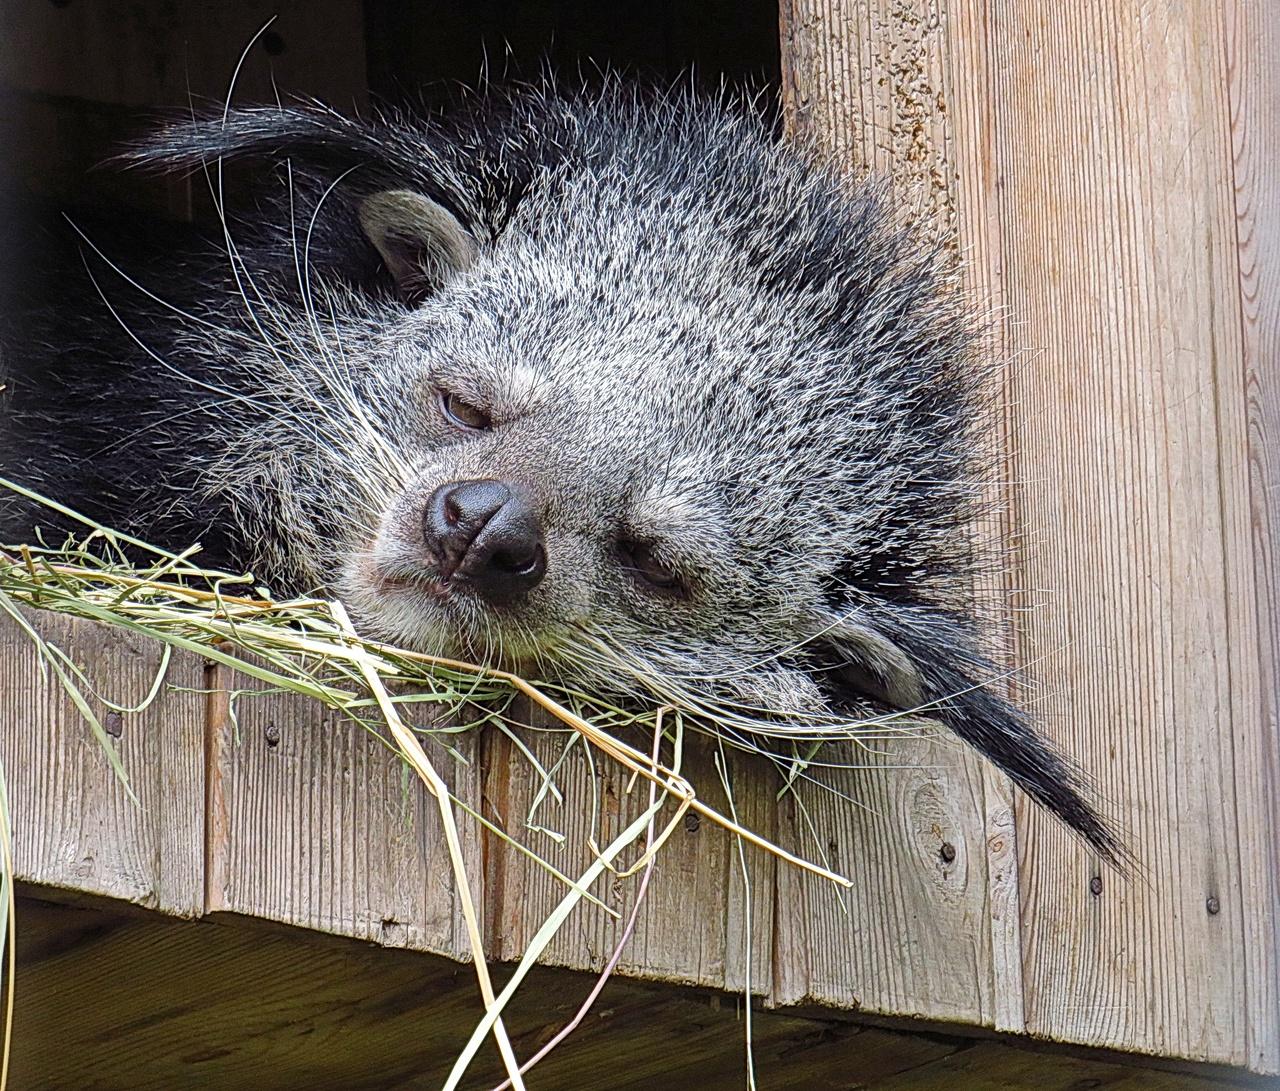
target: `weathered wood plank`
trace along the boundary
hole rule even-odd
[[[680,823],[659,854],[633,937],[620,958],[619,971],[646,978],[734,989],[745,987],[749,972],[753,993],[767,993],[771,981],[774,858],[750,849],[746,855],[750,885],[750,967],[746,957],[747,920],[739,854],[733,840],[715,825],[695,818]],[[630,772],[595,753],[588,755],[580,739],[564,755],[568,736],[562,731],[528,733],[525,742],[544,769],[556,768],[554,782],[564,802],[543,796],[535,810],[543,779],[502,735],[489,734],[485,749],[485,802],[496,820],[563,872],[576,878],[593,860],[592,844],[603,847],[647,807],[648,785],[641,779],[629,788]],[[557,879],[492,838],[489,842],[491,949],[495,959],[517,959],[566,890]],[[544,961],[577,969],[602,969],[615,948],[638,892],[639,874],[599,883],[593,891],[621,915],[616,920],[595,906],[584,905],[547,952]],[[772,775],[760,763],[728,756],[739,817],[764,836],[772,837]],[[712,743],[701,736],[686,738],[683,772],[703,798],[727,814]],[[625,854],[618,869],[627,870],[640,858],[643,837],[635,850]],[[657,819],[655,832],[659,834],[676,809],[671,803]],[[548,834],[523,828],[527,822],[564,836],[560,845]],[[636,736],[628,741],[647,751],[651,744]]]
[[[225,692],[211,702],[209,732],[208,912],[240,914],[464,959],[469,952],[435,803],[391,748],[356,725],[339,719],[317,703],[278,694],[261,694],[259,684],[218,669],[216,683]],[[454,747],[473,763],[466,767],[433,745],[427,753],[447,782],[471,807],[478,807],[477,741],[468,734],[451,737]],[[469,880],[478,906],[486,901],[479,835],[469,818],[458,816]]]
[[[815,1003],[973,1023],[989,1022],[994,1003],[981,778],[969,768],[969,759],[951,739],[888,743],[889,757],[865,756],[865,768],[819,773],[819,779],[832,791],[813,790],[782,802],[779,819],[783,844],[825,862],[854,881],[847,892],[788,867],[778,870],[775,1004]]]
[[[957,230],[977,286],[1009,315],[995,329],[999,348],[1020,362],[1011,372],[1007,440],[1015,571],[1017,620],[1018,662],[1042,683],[1033,698],[1045,728],[1100,778],[1104,795],[1127,827],[1145,875],[1127,883],[1099,874],[1083,852],[1042,816],[1019,803],[1021,927],[995,930],[996,1022],[1047,1036],[1276,1069],[1275,871],[1276,799],[1275,531],[1276,303],[1261,256],[1277,246],[1257,209],[1276,201],[1274,66],[1275,16],[1264,5],[992,4],[975,0],[794,0],[783,5],[784,69],[791,123],[855,168],[880,168]],[[989,784],[988,833],[1008,825],[999,783]],[[1010,907],[1012,882],[993,879],[992,904]],[[1023,988],[1007,955],[1021,934]]]
[[[1252,601],[1253,560],[1247,531],[1244,402],[1237,384],[1241,353],[1221,5],[1083,5],[1068,19],[1057,4],[1024,5],[996,25],[995,106],[1003,126],[995,147],[1002,218],[1020,231],[1006,237],[1007,302],[1024,342],[1043,354],[1012,377],[1017,440],[1010,453],[1013,479],[1035,483],[1022,491],[1026,522],[1040,531],[1022,550],[1025,585],[1055,591],[1023,628],[1023,661],[1040,663],[1042,722],[1093,771],[1127,827],[1144,876],[1125,882],[1103,874],[1030,808],[1024,813],[1023,926],[1027,1029],[1053,1037],[1239,1063],[1246,1061],[1246,933],[1241,902],[1240,795],[1232,753],[1233,735],[1260,732],[1257,630],[1233,605]]]
[[[950,739],[887,745],[894,756],[872,771],[843,775],[838,788],[875,814],[853,814],[849,803],[834,794],[818,803],[819,844],[830,842],[859,883],[846,914],[832,895],[799,876],[779,874],[779,901],[802,899],[806,912],[780,917],[779,948],[793,964],[780,960],[777,999],[786,1003],[808,996],[878,1011],[914,1011],[926,1016],[1020,1029],[1018,933],[1008,786]],[[947,81],[949,55],[942,9],[937,3],[893,0],[787,0],[781,5],[784,99],[789,129],[820,146],[855,173],[874,171],[894,178],[896,198],[942,232],[957,228],[956,170],[969,162],[954,152]],[[794,815],[789,820],[797,845],[804,832]]]
[[[203,912],[204,769],[202,755],[204,697],[195,692],[170,692],[142,713],[114,713],[82,687],[113,739],[137,802],[131,801],[90,728],[54,676],[42,676],[38,653],[28,637],[6,617],[0,624],[0,752],[14,824],[14,868],[19,880],[116,898],[179,915],[193,916]],[[92,690],[122,706],[136,706],[145,698],[161,663],[160,645],[91,625],[33,611],[31,618],[46,641],[62,649],[84,673]],[[177,656],[167,676],[167,685],[196,690],[203,682],[199,664]]]
[[[1249,1066],[1265,1071],[1280,1071],[1280,629],[1280,456],[1276,455],[1280,441],[1280,227],[1274,211],[1280,207],[1280,85],[1275,63],[1280,54],[1280,12],[1267,0],[1246,0],[1226,4],[1224,25],[1240,287],[1240,306],[1244,356],[1239,383],[1247,405],[1250,527],[1254,557],[1253,574],[1258,633],[1258,669],[1261,730],[1253,730],[1247,718],[1235,724],[1235,770],[1242,788],[1238,816],[1242,875],[1241,894],[1246,930],[1246,1011]]]
[[[951,221],[965,261],[967,285],[977,306],[997,307],[1005,297],[1003,252],[1005,235],[1017,225],[1005,224],[995,197],[994,157],[960,150],[994,148],[997,136],[989,79],[978,78],[977,73],[993,73],[988,6],[964,3],[948,10],[941,47],[946,53],[945,93],[936,100],[949,123],[941,127],[948,151],[945,163],[953,175],[954,211]],[[994,988],[993,1026],[1020,1033],[1025,1027],[1015,794],[1010,780],[991,766],[984,770]],[[1016,656],[1018,614],[1007,607],[1021,597],[1020,573],[1008,565],[980,576],[977,592],[982,600],[997,604],[989,615],[1000,630],[993,656],[1008,672],[1008,695],[1022,707],[1033,704],[1035,692]],[[988,508],[977,533],[1011,551],[1024,531],[1016,486],[1004,475],[989,482]],[[990,351],[1001,359],[1013,359],[1019,347],[1006,321],[989,321],[986,335]],[[996,450],[1009,450],[1016,441],[1016,423],[997,393]]]
[[[415,777],[406,777],[396,756],[376,739],[301,700],[273,694],[250,696],[254,684],[237,679],[234,717],[225,696],[213,700],[210,742],[207,912],[244,915],[466,959],[469,951],[434,804]],[[588,759],[580,740],[553,775],[563,803],[548,796],[532,809],[543,780],[528,759],[499,732],[451,734],[450,742],[471,764],[461,765],[435,745],[428,753],[461,798],[569,876],[578,876],[609,841],[642,810],[648,795],[643,781],[627,791],[628,772],[595,755]],[[714,826],[682,823],[663,850],[619,973],[729,989],[746,983],[738,854],[731,840]],[[487,950],[497,960],[517,960],[567,889],[560,881],[459,812],[472,892],[485,923]],[[542,961],[574,969],[601,970],[614,949],[623,924],[596,907],[583,905],[548,949]],[[771,979],[773,862],[752,852],[752,989],[764,993]],[[736,798],[744,818],[768,834],[769,796],[759,764],[743,763]],[[524,741],[544,769],[554,767],[568,739],[541,719]],[[639,885],[638,876],[597,881],[593,891],[626,919]],[[705,740],[692,744],[691,774],[701,793],[715,797],[719,784]],[[564,835],[562,844],[529,825]],[[625,869],[640,854],[636,850],[618,865]]]

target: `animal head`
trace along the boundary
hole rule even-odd
[[[256,155],[278,164],[279,195],[269,215],[225,232],[231,321],[208,321],[205,346],[238,402],[214,421],[223,450],[204,475],[209,493],[228,502],[255,550],[248,560],[284,586],[337,592],[370,634],[416,648],[482,658],[669,702],[712,716],[726,729],[808,737],[837,734],[862,718],[911,712],[945,722],[1111,858],[1117,843],[1083,797],[1077,775],[1002,698],[971,612],[974,548],[970,527],[981,478],[983,411],[991,376],[944,254],[891,214],[881,188],[847,182],[805,150],[781,145],[746,108],[680,93],[648,97],[613,83],[604,92],[565,97],[534,89],[475,103],[450,119],[350,121],[317,107],[250,109],[166,130],[136,158],[168,167]]]

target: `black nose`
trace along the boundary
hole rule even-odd
[[[424,515],[424,541],[445,582],[465,583],[492,603],[506,602],[537,585],[546,573],[546,560],[541,524],[525,490],[493,479],[450,483],[437,488],[428,500]]]

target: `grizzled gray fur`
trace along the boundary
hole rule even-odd
[[[1078,775],[1003,698],[972,613],[972,521],[981,473],[983,398],[990,376],[942,254],[893,217],[879,188],[853,185],[802,151],[779,143],[747,107],[682,92],[650,94],[610,81],[603,90],[565,94],[529,88],[467,100],[446,117],[349,120],[318,106],[253,108],[167,129],[129,158],[145,167],[203,169],[219,194],[222,160],[251,157],[271,180],[254,211],[206,241],[161,242],[158,256],[105,245],[88,232],[89,297],[11,326],[0,470],[118,526],[177,547],[200,538],[218,560],[251,569],[278,592],[338,594],[368,635],[426,650],[482,659],[713,713],[727,732],[806,737],[844,733],[852,721],[913,709],[946,723],[1111,859],[1118,843],[1084,798]],[[0,512],[0,540],[29,535],[41,515],[14,502]]]

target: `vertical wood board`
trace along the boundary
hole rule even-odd
[[[198,693],[169,691],[143,712],[113,712],[94,693],[127,708],[144,702],[162,662],[160,644],[110,632],[93,624],[31,610],[29,620],[48,645],[61,649],[88,679],[79,685],[119,754],[135,803],[115,774],[97,738],[51,670],[42,674],[40,657],[28,635],[7,617],[0,618],[0,755],[13,823],[14,870],[18,880],[112,897],[185,917],[203,912],[204,767],[202,757],[203,699]],[[165,686],[198,689],[204,679],[198,661],[178,656],[167,673]]]
[[[803,905],[801,913],[779,913],[779,948],[793,964],[780,959],[777,998],[785,1003],[802,997],[1020,1029],[1018,938],[1009,788],[972,753],[947,738],[924,743],[888,743],[891,758],[862,773],[846,774],[841,788],[855,803],[830,794],[819,806],[820,841],[839,847],[842,865],[860,884],[846,911],[828,892],[796,876],[779,874],[779,906]],[[945,5],[925,0],[786,0],[781,7],[784,103],[788,128],[796,137],[815,144],[856,177],[872,173],[892,177],[895,201],[917,222],[944,236],[957,229],[956,172],[967,164],[954,150],[949,92]],[[788,820],[798,843],[807,831],[797,815]],[[850,811],[859,803],[871,809],[869,815]]]
[[[1011,360],[1006,430],[1008,499],[1003,518],[1014,566],[1009,582],[1019,665],[1040,687],[1019,686],[1047,732],[1098,778],[1109,810],[1124,824],[1143,874],[1127,881],[1102,873],[1079,846],[1023,801],[1018,802],[1019,880],[990,859],[996,1023],[1058,1038],[1275,1069],[1276,612],[1274,587],[1276,302],[1265,258],[1277,245],[1263,206],[1276,204],[1274,65],[1277,16],[1264,5],[996,4],[974,0],[794,1],[783,5],[784,75],[791,125],[852,168],[890,172],[900,197],[955,228],[980,295],[1004,310],[994,346]],[[989,776],[987,824],[998,846],[1005,785]],[[999,923],[1016,890],[1022,907],[1017,926]],[[1021,941],[1021,972],[1008,951]]]
[[[949,739],[881,742],[888,756],[863,755],[861,768],[815,772],[824,789],[812,785],[779,803],[780,841],[793,851],[825,863],[854,881],[849,891],[788,867],[777,874],[775,1004],[811,1002],[970,1023],[992,1023],[994,1008],[982,779],[961,747]]]
[[[772,976],[774,858],[753,848],[744,853],[750,893],[743,888],[742,860],[733,839],[711,821],[685,814],[657,855],[635,931],[618,961],[619,971],[647,978],[737,990],[750,984],[753,993],[768,993]],[[543,778],[510,741],[495,732],[486,736],[484,799],[493,819],[568,876],[579,877],[594,860],[593,845],[602,849],[648,807],[648,782],[575,740],[564,730],[548,730],[545,718],[523,740],[562,798],[543,791]],[[494,958],[517,959],[567,890],[562,882],[491,836],[488,841],[490,943]],[[615,949],[638,896],[641,873],[606,875],[591,890],[620,915],[615,919],[597,906],[582,904],[550,947],[542,961],[577,969],[602,970]],[[772,776],[760,763],[727,757],[738,819],[763,836],[772,837]],[[687,735],[681,770],[701,798],[727,815],[732,811],[724,796],[711,742],[702,736]],[[614,865],[619,874],[628,872],[641,860],[644,837]],[[675,818],[676,804],[671,799],[655,821],[655,837]],[[647,752],[652,744],[630,731],[626,741]]]
[[[1240,279],[1240,313],[1244,355],[1240,384],[1247,408],[1250,526],[1254,556],[1254,592],[1257,612],[1260,731],[1246,720],[1236,725],[1236,771],[1243,789],[1240,822],[1243,904],[1248,952],[1246,1010],[1249,1038],[1247,1054],[1248,1066],[1263,1071],[1280,1071],[1280,553],[1280,303],[1280,79],[1276,67],[1280,52],[1280,10],[1269,0],[1233,0],[1225,9],[1225,61],[1228,74],[1237,247]]]
[[[1037,664],[1043,691],[1037,707],[1047,730],[1093,772],[1128,836],[1141,873],[1126,880],[1103,872],[1031,807],[1023,808],[1023,934],[1027,1030],[1052,1037],[1236,1064],[1246,1061],[1248,967],[1262,955],[1246,946],[1239,818],[1250,813],[1234,763],[1233,736],[1260,732],[1256,617],[1235,607],[1253,601],[1253,556],[1247,525],[1246,442],[1227,108],[1220,5],[1082,5],[1071,14],[1046,3],[1022,6],[997,24],[992,96],[998,120],[997,181],[1002,220],[1018,230],[1005,236],[1006,303],[1023,343],[1041,354],[1012,375],[1011,398],[1016,425],[1011,478],[1026,482],[1022,508],[1032,529],[1021,555],[1024,585],[1053,591],[1021,628],[1023,661]]]
[[[380,739],[313,702],[286,695],[260,692],[262,685],[219,668],[216,681],[223,692],[211,700],[209,730],[208,912],[241,914],[460,958],[470,955],[435,802],[394,751]],[[474,808],[478,806],[476,744],[469,733],[453,737],[456,749],[472,762],[463,766],[437,746],[429,745],[427,755],[456,794]],[[479,835],[471,821],[459,815],[459,828],[473,896],[479,905],[485,900]]]

